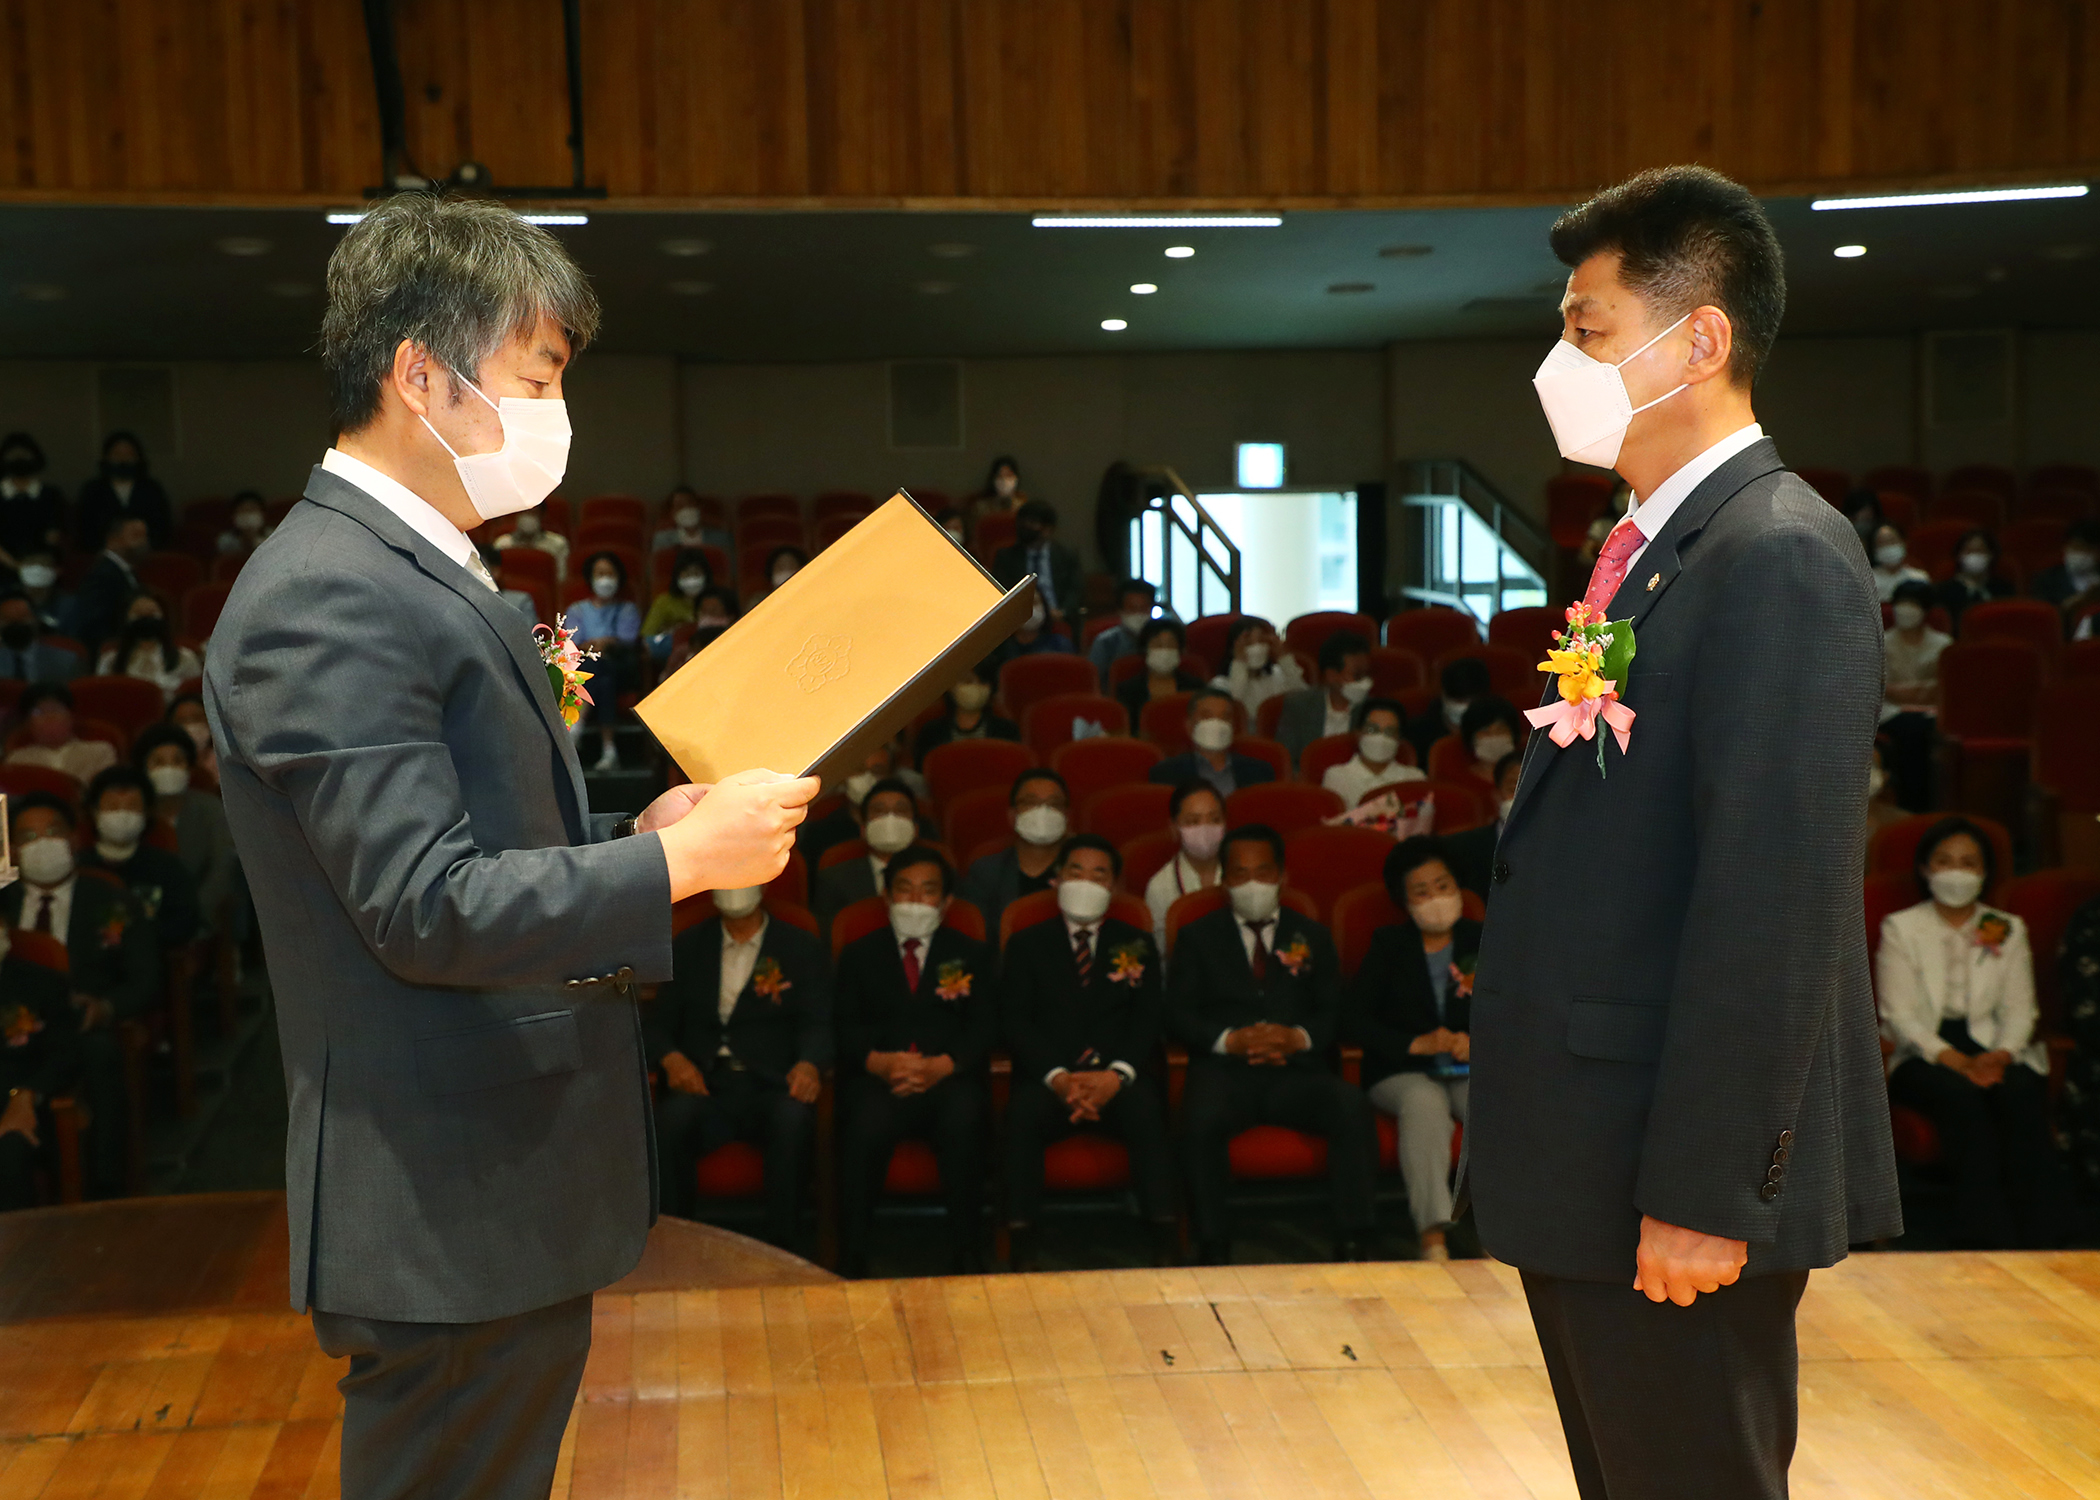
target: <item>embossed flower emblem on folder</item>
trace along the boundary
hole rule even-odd
[[[787,672],[804,693],[815,693],[828,683],[847,674],[851,639],[844,635],[813,635],[787,667]]]

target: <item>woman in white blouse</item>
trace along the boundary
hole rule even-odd
[[[1246,615],[1233,623],[1226,637],[1227,668],[1212,679],[1212,685],[1224,689],[1245,708],[1248,723],[1253,725],[1258,708],[1271,698],[1301,690],[1308,685],[1296,657],[1281,650],[1273,627],[1267,620]]]
[[[1154,939],[1160,953],[1166,952],[1166,916],[1173,903],[1182,896],[1220,883],[1220,848],[1225,830],[1225,806],[1217,791],[1205,781],[1185,782],[1175,790],[1169,804],[1170,828],[1179,842],[1175,857],[1153,875],[1146,888],[1144,897],[1151,915]]]
[[[1954,1183],[1955,1235],[1966,1248],[2055,1247],[2066,1233],[2067,1182],[2046,1122],[2047,1050],[2038,1038],[2032,955],[2022,919],[1981,903],[1997,872],[1989,837],[1966,819],[1952,816],[1935,825],[1919,843],[1915,867],[1924,901],[1884,919],[1877,959],[1877,987],[1883,1034],[1891,1044],[1890,1099],[1924,1113],[1936,1127]]]
[[[1326,768],[1321,784],[1341,797],[1345,807],[1353,808],[1374,789],[1403,782],[1425,780],[1425,772],[1399,760],[1405,716],[1404,706],[1391,699],[1370,698],[1354,711],[1358,734],[1358,753],[1347,761]]]

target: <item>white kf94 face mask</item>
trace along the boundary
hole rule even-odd
[[[418,418],[454,459],[456,470],[476,512],[485,521],[532,509],[551,494],[564,475],[573,431],[562,398],[523,398],[508,396],[492,402],[476,385],[461,378],[460,382],[498,412],[504,436],[502,447],[489,453],[460,455],[425,418]]]
[[[1637,408],[1633,407],[1621,373],[1623,366],[1647,351],[1690,318],[1688,313],[1615,365],[1599,361],[1565,340],[1557,341],[1538,369],[1533,383],[1562,457],[1608,469],[1614,465],[1632,417],[1687,388],[1684,383]]]

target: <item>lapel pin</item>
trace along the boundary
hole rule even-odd
[[[1651,576],[1646,585],[1646,590],[1652,592],[1657,588],[1661,580],[1661,575],[1657,573]]]

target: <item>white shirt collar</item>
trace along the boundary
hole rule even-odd
[[[1079,923],[1070,917],[1060,913],[1067,929],[1068,937],[1075,940],[1079,934],[1084,933],[1091,938],[1098,935],[1099,930],[1105,918],[1098,918],[1090,923]]]
[[[725,952],[734,949],[748,947],[755,948],[763,942],[769,923],[769,917],[761,910],[759,924],[749,939],[740,942],[731,935],[726,920],[722,924],[722,946]]]
[[[1685,499],[1727,460],[1763,438],[1761,424],[1753,423],[1722,439],[1686,463],[1658,486],[1651,497],[1637,500],[1630,512],[1633,521],[1647,542],[1653,542]]]
[[[324,456],[321,467],[360,489],[465,570],[474,550],[469,538],[437,509],[393,478],[333,447]]]

